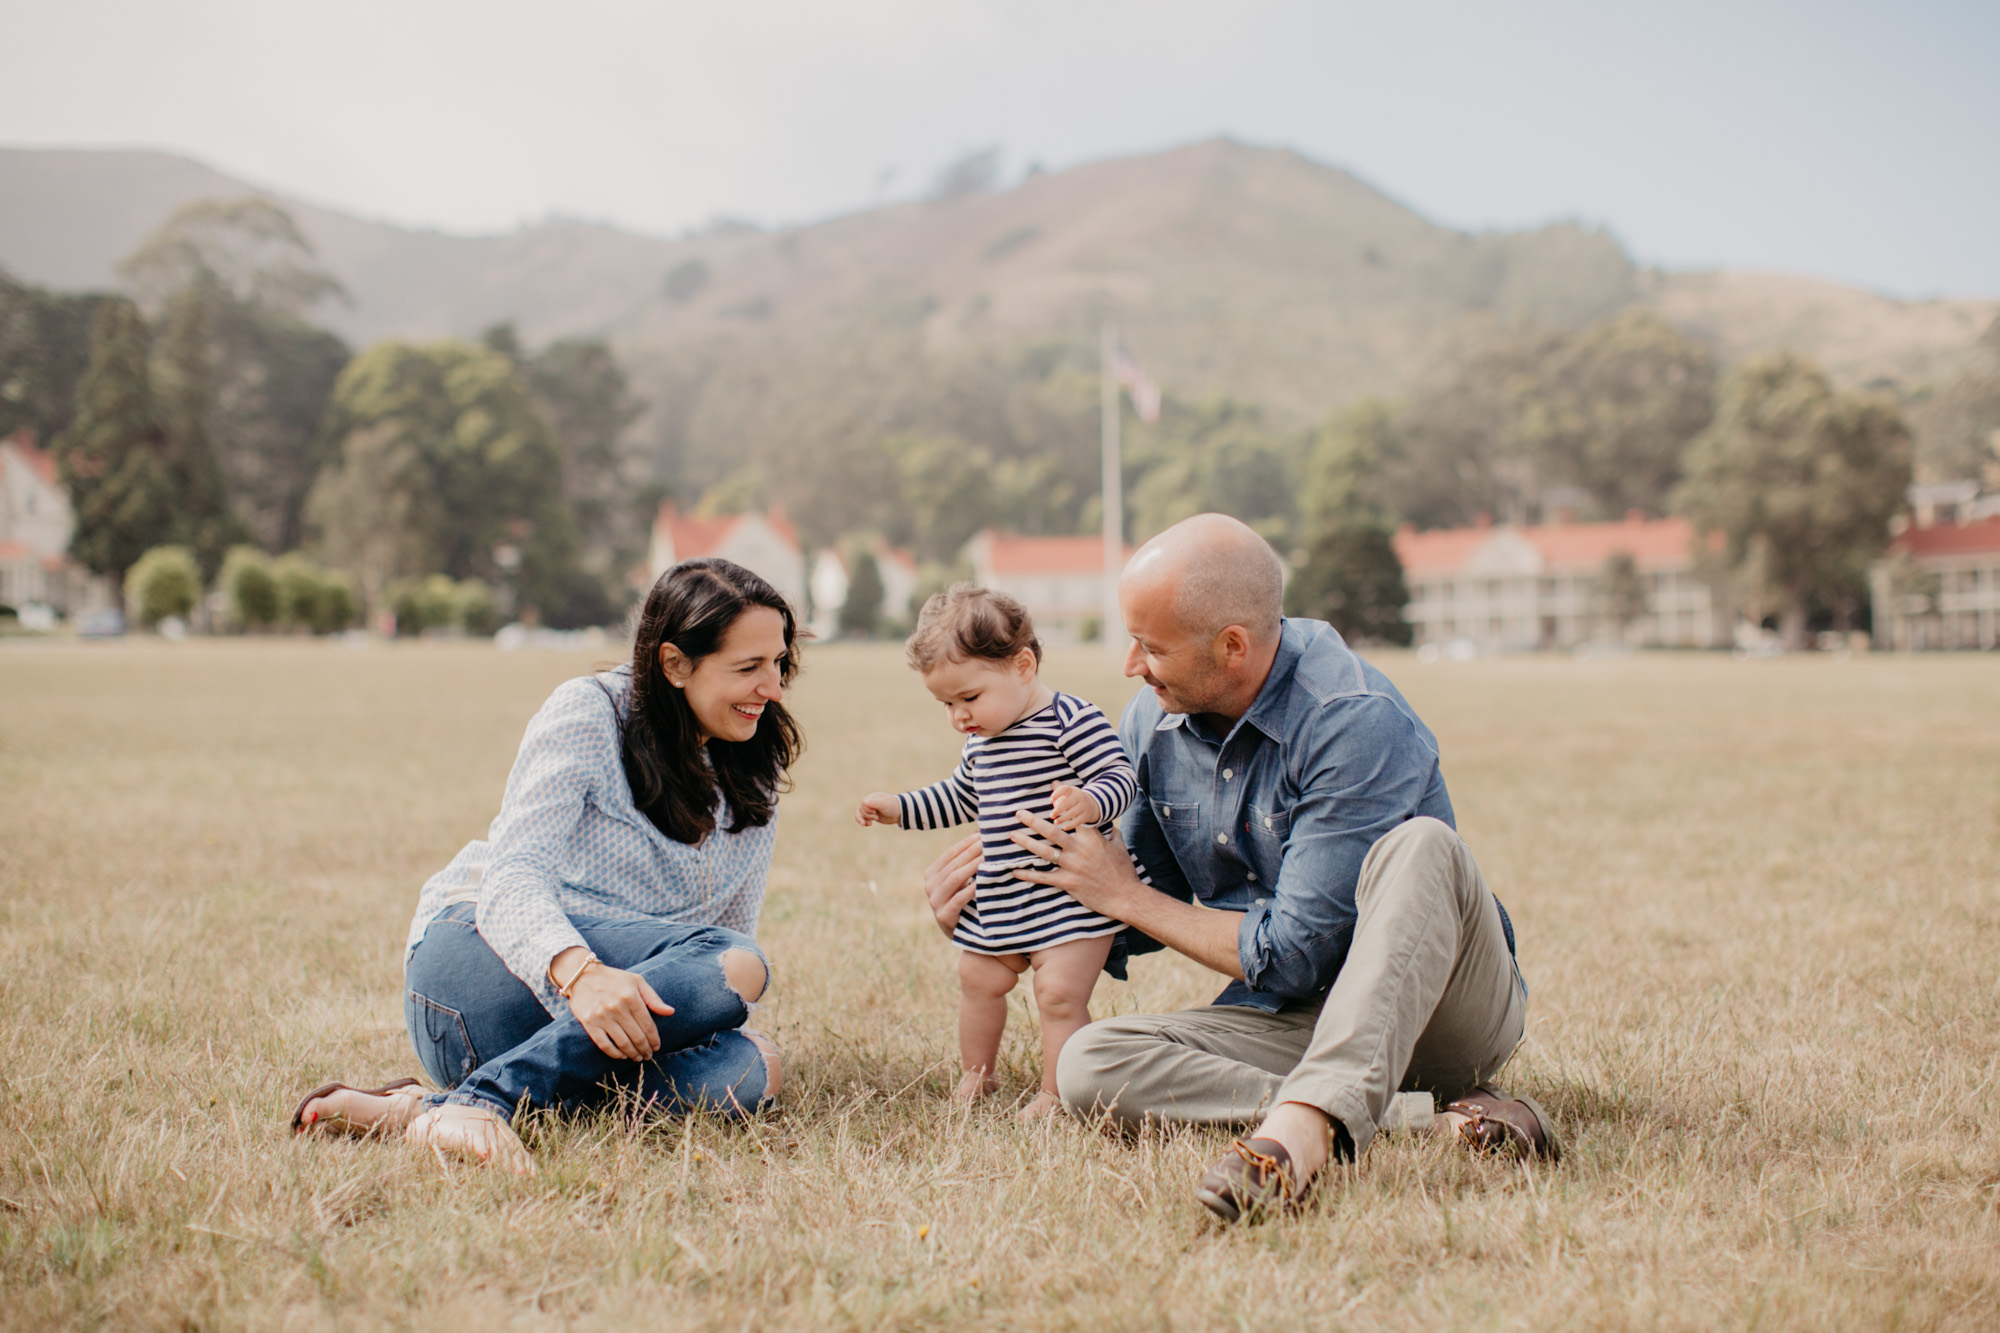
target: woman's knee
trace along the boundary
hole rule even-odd
[[[762,997],[769,982],[769,969],[763,958],[751,949],[738,947],[726,950],[719,956],[725,983],[736,995],[747,1003],[757,1003]]]

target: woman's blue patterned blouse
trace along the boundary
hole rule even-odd
[[[617,709],[623,710],[628,693],[629,667],[575,680],[560,685],[530,721],[486,840],[471,842],[423,886],[405,950],[414,950],[431,920],[449,904],[476,901],[478,931],[509,969],[532,989],[552,1016],[566,1016],[568,1008],[546,976],[547,965],[561,950],[584,944],[571,918],[622,919],[653,918],[686,924],[717,925],[755,936],[774,845],[775,822],[730,835],[727,805],[719,800],[716,831],[692,847],[667,837],[635,807],[621,761]]]

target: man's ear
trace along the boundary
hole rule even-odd
[[[1252,644],[1247,631],[1241,625],[1230,625],[1221,630],[1214,641],[1214,650],[1218,666],[1228,670],[1238,669],[1248,658]]]
[[[670,643],[662,643],[659,652],[660,669],[669,682],[677,688],[684,688],[693,670],[693,662],[677,647]]]

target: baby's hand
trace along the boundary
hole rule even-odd
[[[1053,810],[1054,822],[1069,832],[1085,826],[1094,826],[1101,822],[1101,810],[1095,798],[1081,789],[1060,783],[1052,784]]]
[[[864,827],[877,823],[900,826],[900,805],[893,794],[877,792],[864,797],[856,813],[857,823]]]

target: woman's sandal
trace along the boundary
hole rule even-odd
[[[535,1176],[538,1168],[507,1120],[487,1107],[447,1103],[427,1109],[410,1124],[405,1136],[409,1142],[429,1148],[442,1159],[448,1156],[477,1161],[482,1164],[500,1165],[520,1176]]]
[[[1479,1150],[1504,1152],[1519,1158],[1542,1158],[1553,1164],[1561,1159],[1561,1142],[1553,1121],[1536,1100],[1526,1096],[1513,1097],[1496,1087],[1483,1086],[1443,1107],[1444,1112],[1465,1117],[1456,1130],[1457,1136],[1469,1146]]]
[[[400,1118],[393,1112],[370,1125],[362,1125],[340,1116],[306,1118],[306,1109],[313,1101],[343,1091],[366,1096],[395,1096],[406,1092],[420,1101],[423,1094],[422,1085],[415,1078],[403,1078],[373,1089],[362,1089],[338,1082],[327,1083],[306,1094],[296,1106],[291,1118],[291,1128],[295,1135],[309,1131],[354,1137],[386,1134],[406,1128],[415,1117]]]

